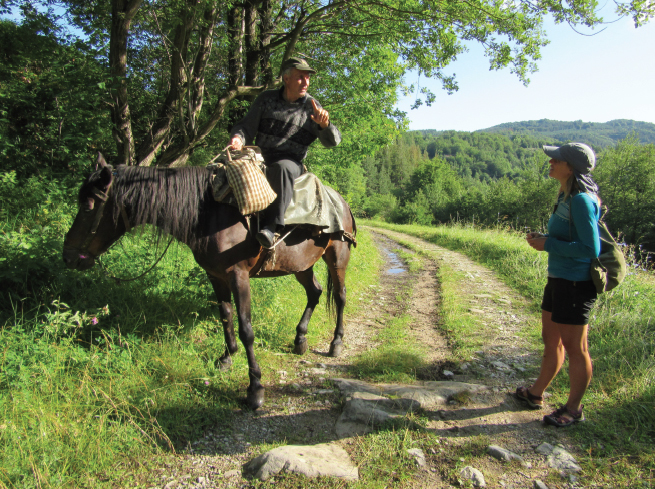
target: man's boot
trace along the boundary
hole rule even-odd
[[[275,234],[269,226],[265,226],[257,233],[256,238],[263,247],[268,249],[272,248],[275,242]]]

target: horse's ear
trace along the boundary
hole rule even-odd
[[[96,171],[98,168],[98,166],[102,167],[106,167],[107,165],[106,161],[104,157],[101,152],[98,152],[98,154],[96,166]]]
[[[110,166],[105,164],[101,169],[98,182],[105,192],[109,187],[113,178],[112,172],[112,168]]]

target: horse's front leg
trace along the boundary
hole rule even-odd
[[[232,360],[231,356],[237,352],[238,348],[234,331],[233,322],[233,314],[231,300],[232,295],[228,284],[224,281],[218,278],[208,275],[208,277],[213,288],[219,305],[219,310],[220,318],[223,328],[226,346],[225,352],[219,359],[218,365],[221,370],[228,370],[232,364]]]
[[[306,308],[296,329],[297,333],[294,342],[294,348],[293,353],[301,355],[307,351],[308,347],[306,336],[309,322],[322,293],[322,289],[315,276],[312,268],[295,274],[296,279],[304,287],[307,297],[307,303]]]
[[[254,335],[251,323],[251,308],[250,285],[248,272],[244,270],[237,270],[232,275],[230,283],[230,287],[235,300],[237,311],[239,326],[239,337],[245,349],[249,368],[249,380],[250,384],[247,390],[247,404],[254,411],[263,404],[264,398],[264,389],[261,383],[261,371],[254,354]]]

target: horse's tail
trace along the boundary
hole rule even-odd
[[[355,248],[357,245],[356,238],[357,230],[355,218],[349,206],[348,207],[351,216],[352,224],[352,243]]]
[[[334,285],[330,271],[328,267],[327,272],[327,289],[326,294],[327,292],[326,303],[326,309],[330,318],[334,318],[336,314],[336,303],[334,295]]]

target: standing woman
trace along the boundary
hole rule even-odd
[[[587,342],[589,315],[597,295],[590,273],[590,263],[600,252],[598,221],[600,217],[600,201],[597,194],[599,189],[589,173],[594,169],[596,159],[593,151],[589,146],[579,143],[569,143],[560,147],[544,146],[543,151],[551,158],[549,176],[558,180],[561,185],[555,209],[548,223],[548,234],[530,233],[526,237],[528,244],[536,250],[548,252],[548,279],[542,302],[542,337],[545,345],[539,376],[531,387],[518,387],[515,395],[533,408],[543,408],[543,394],[560,369],[568,353],[570,389],[567,403],[544,418],[544,422],[559,427],[569,426],[584,420],[582,399],[592,377],[592,365]]]

